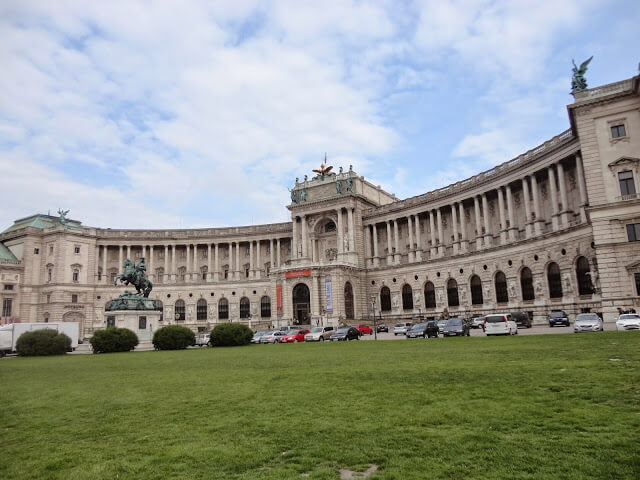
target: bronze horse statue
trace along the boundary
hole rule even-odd
[[[114,285],[117,285],[118,279],[125,285],[133,285],[136,289],[136,294],[147,298],[152,289],[152,284],[146,276],[146,265],[143,257],[137,265],[130,259],[126,259],[123,266],[124,270],[122,274],[115,276]]]

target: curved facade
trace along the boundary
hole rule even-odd
[[[640,160],[640,76],[628,80],[580,92],[569,107],[570,129],[512,160],[466,180],[402,201],[349,170],[297,182],[292,191],[291,222],[256,226],[183,230],[119,230],[85,227],[78,222],[40,214],[18,220],[0,235],[0,277],[4,316],[19,321],[80,321],[84,335],[119,321],[106,315],[105,304],[125,290],[112,284],[125,258],[146,259],[148,275],[155,286],[150,296],[162,303],[162,324],[179,323],[204,332],[218,322],[239,321],[253,325],[283,325],[295,321],[314,324],[369,320],[374,313],[385,321],[416,316],[474,315],[498,311],[531,311],[535,323],[545,322],[550,310],[563,309],[571,315],[584,311],[600,312],[609,323],[616,318],[619,309],[640,308]],[[141,336],[158,326],[150,325]]]

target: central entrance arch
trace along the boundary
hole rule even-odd
[[[310,320],[310,292],[308,286],[302,282],[294,286],[292,294],[293,311],[295,323],[300,324],[309,324]]]

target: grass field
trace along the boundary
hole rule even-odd
[[[577,335],[551,335],[504,338],[463,338],[330,344],[262,345],[246,347],[39,358],[13,358],[0,361],[2,450],[0,456],[1,479],[129,479],[201,478],[206,479],[339,478],[339,469],[363,471],[373,464],[379,466],[372,479],[635,479],[640,478],[640,332],[609,332]]]

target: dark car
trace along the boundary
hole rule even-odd
[[[421,338],[438,337],[438,327],[436,321],[427,321],[429,322],[424,322],[413,325],[410,330],[408,330],[406,334],[407,338],[416,338],[423,337]]]
[[[389,329],[387,325],[385,324],[380,324],[378,325],[377,325],[376,329],[378,333],[383,332],[389,332]]]
[[[532,328],[532,325],[531,319],[527,312],[521,311],[511,312],[511,316],[516,323],[518,327]]]
[[[450,318],[447,322],[443,329],[443,334],[445,337],[452,336],[470,336],[470,327],[468,322],[466,322],[461,318]]]
[[[354,327],[340,327],[335,333],[331,335],[330,340],[333,341],[343,341],[358,340],[360,336],[360,333],[358,329]]]
[[[553,310],[549,317],[549,326],[552,327],[557,325],[566,326],[570,326],[569,316],[563,311]]]

